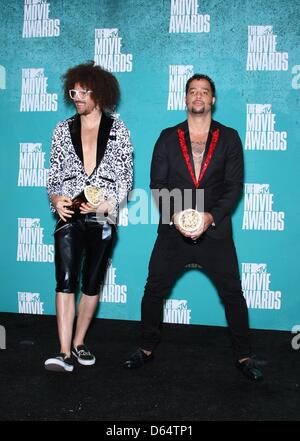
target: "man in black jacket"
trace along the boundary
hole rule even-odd
[[[251,354],[247,305],[242,291],[236,252],[232,236],[231,213],[239,199],[242,191],[244,170],[242,145],[237,131],[212,120],[212,108],[215,102],[215,86],[212,80],[205,75],[195,74],[186,84],[186,104],[188,115],[187,120],[173,127],[163,130],[155,145],[151,167],[151,187],[161,213],[158,235],[150,260],[148,277],[142,302],[142,338],[141,347],[134,352],[123,365],[127,368],[137,368],[153,358],[153,351],[160,338],[160,325],[163,315],[163,303],[179,273],[187,264],[197,263],[205,270],[215,284],[224,305],[227,320],[231,333],[236,354],[236,366],[249,378],[255,380],[261,379],[260,362]],[[195,209],[202,212],[202,222],[195,231],[184,228],[181,221],[182,211],[188,208]],[[171,196],[168,202],[161,196],[167,192]]]

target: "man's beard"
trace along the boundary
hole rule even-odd
[[[96,105],[93,107],[90,106],[86,107],[86,106],[82,108],[77,108],[77,112],[80,116],[81,115],[85,116],[90,114],[96,109]],[[83,104],[85,104],[84,101]]]
[[[200,114],[204,113],[204,105],[201,109],[197,109],[193,107],[191,109],[191,113],[196,114]]]

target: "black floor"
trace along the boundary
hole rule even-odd
[[[138,344],[139,326],[138,322],[94,319],[86,342],[97,357],[96,365],[91,367],[76,366],[72,373],[55,373],[44,370],[43,363],[46,358],[55,354],[58,348],[55,317],[18,314],[0,313],[0,325],[5,326],[7,334],[7,349],[0,351],[0,421],[7,421],[124,421],[172,421],[176,422],[193,421],[300,421],[300,350],[293,350],[291,346],[292,334],[288,332],[270,331],[252,331],[252,338],[257,353],[267,359],[269,364],[264,370],[265,378],[260,384],[253,384],[243,377],[234,366],[227,328],[216,327],[177,325],[163,325],[163,339],[156,352],[154,361],[135,371],[127,371],[122,366],[123,360]]]

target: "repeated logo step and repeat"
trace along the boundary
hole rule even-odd
[[[292,0],[274,0],[274,13],[267,1],[240,1],[240,5],[227,1],[173,0],[148,2],[129,0],[115,3],[102,0],[79,1],[11,0],[10,19],[3,24],[8,38],[3,48],[0,69],[0,101],[3,111],[8,110],[7,128],[14,118],[13,130],[6,130],[4,138],[15,177],[4,167],[3,180],[10,182],[14,203],[10,212],[16,214],[11,223],[13,229],[7,237],[9,250],[15,246],[4,280],[4,292],[10,293],[11,303],[3,302],[5,310],[35,314],[54,314],[54,251],[53,238],[54,220],[50,212],[46,191],[52,133],[56,122],[72,115],[75,111],[64,106],[60,76],[70,67],[91,59],[97,64],[114,73],[120,82],[122,95],[126,97],[115,115],[125,121],[133,141],[135,153],[135,168],[138,185],[121,210],[118,226],[120,239],[110,262],[101,291],[99,317],[138,320],[149,258],[156,237],[151,212],[143,209],[150,204],[149,183],[150,160],[155,141],[163,128],[176,124],[186,118],[185,97],[185,83],[195,73],[206,73],[216,81],[217,107],[213,118],[238,130],[244,147],[246,175],[243,197],[234,216],[234,234],[240,262],[241,280],[252,323],[257,327],[275,329],[291,329],[299,303],[294,286],[296,252],[287,245],[297,234],[295,219],[299,210],[295,205],[297,194],[297,165],[300,161],[297,134],[300,116],[296,112],[300,86],[300,55],[297,42],[298,24],[296,6]],[[215,290],[204,278],[198,277],[195,285],[187,275],[182,283],[178,284],[164,303],[164,323],[225,325],[225,319],[220,319],[221,303],[216,313],[206,304],[211,295],[216,295]],[[289,13],[290,20],[284,27],[280,18]],[[137,206],[137,195],[149,200]],[[22,54],[20,58],[10,56],[14,52]],[[16,276],[12,285],[11,274]]]
[[[210,14],[199,13],[199,7],[198,0],[171,0],[170,10],[169,33],[206,33],[210,32]]]
[[[244,209],[242,229],[245,230],[254,230],[277,231],[284,231],[285,225],[285,211],[277,211],[273,209],[274,199],[274,194],[270,192],[270,184],[253,184],[247,183],[245,186],[244,205]]]
[[[20,105],[20,112],[56,112],[58,107],[58,93],[48,93],[48,78],[49,77],[45,76],[44,68],[22,68],[22,91]]]
[[[247,69],[249,71],[288,71],[288,53],[277,51],[277,35],[273,33],[273,25],[261,26],[250,25],[248,28],[248,44]]]
[[[271,274],[268,270],[266,263],[242,263],[242,285],[248,308],[261,309],[273,309],[277,310],[281,309],[281,291],[271,289]]]
[[[119,34],[118,28],[110,29],[105,28],[103,29],[95,29],[95,52],[94,59],[95,63],[112,72],[131,72],[133,69],[133,54],[122,53],[122,38]]]
[[[60,34],[60,19],[56,18],[52,18],[52,13],[50,13],[51,3],[55,4],[55,2],[47,2],[43,0],[25,0],[24,5],[24,17],[22,35],[23,38],[53,37],[58,37]]]

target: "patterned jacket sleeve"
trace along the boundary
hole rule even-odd
[[[64,154],[62,146],[61,127],[60,123],[58,123],[53,133],[50,157],[50,167],[46,186],[49,197],[54,194],[57,195],[61,195],[62,177],[62,173]],[[51,210],[54,212],[55,210],[50,199]]]
[[[133,148],[130,140],[130,136],[128,130],[125,125],[121,123],[118,129],[118,138],[121,140],[120,145],[120,149],[118,149],[115,159],[115,170],[117,178],[117,204],[120,205],[122,201],[126,198],[129,192],[132,188],[133,180]]]

